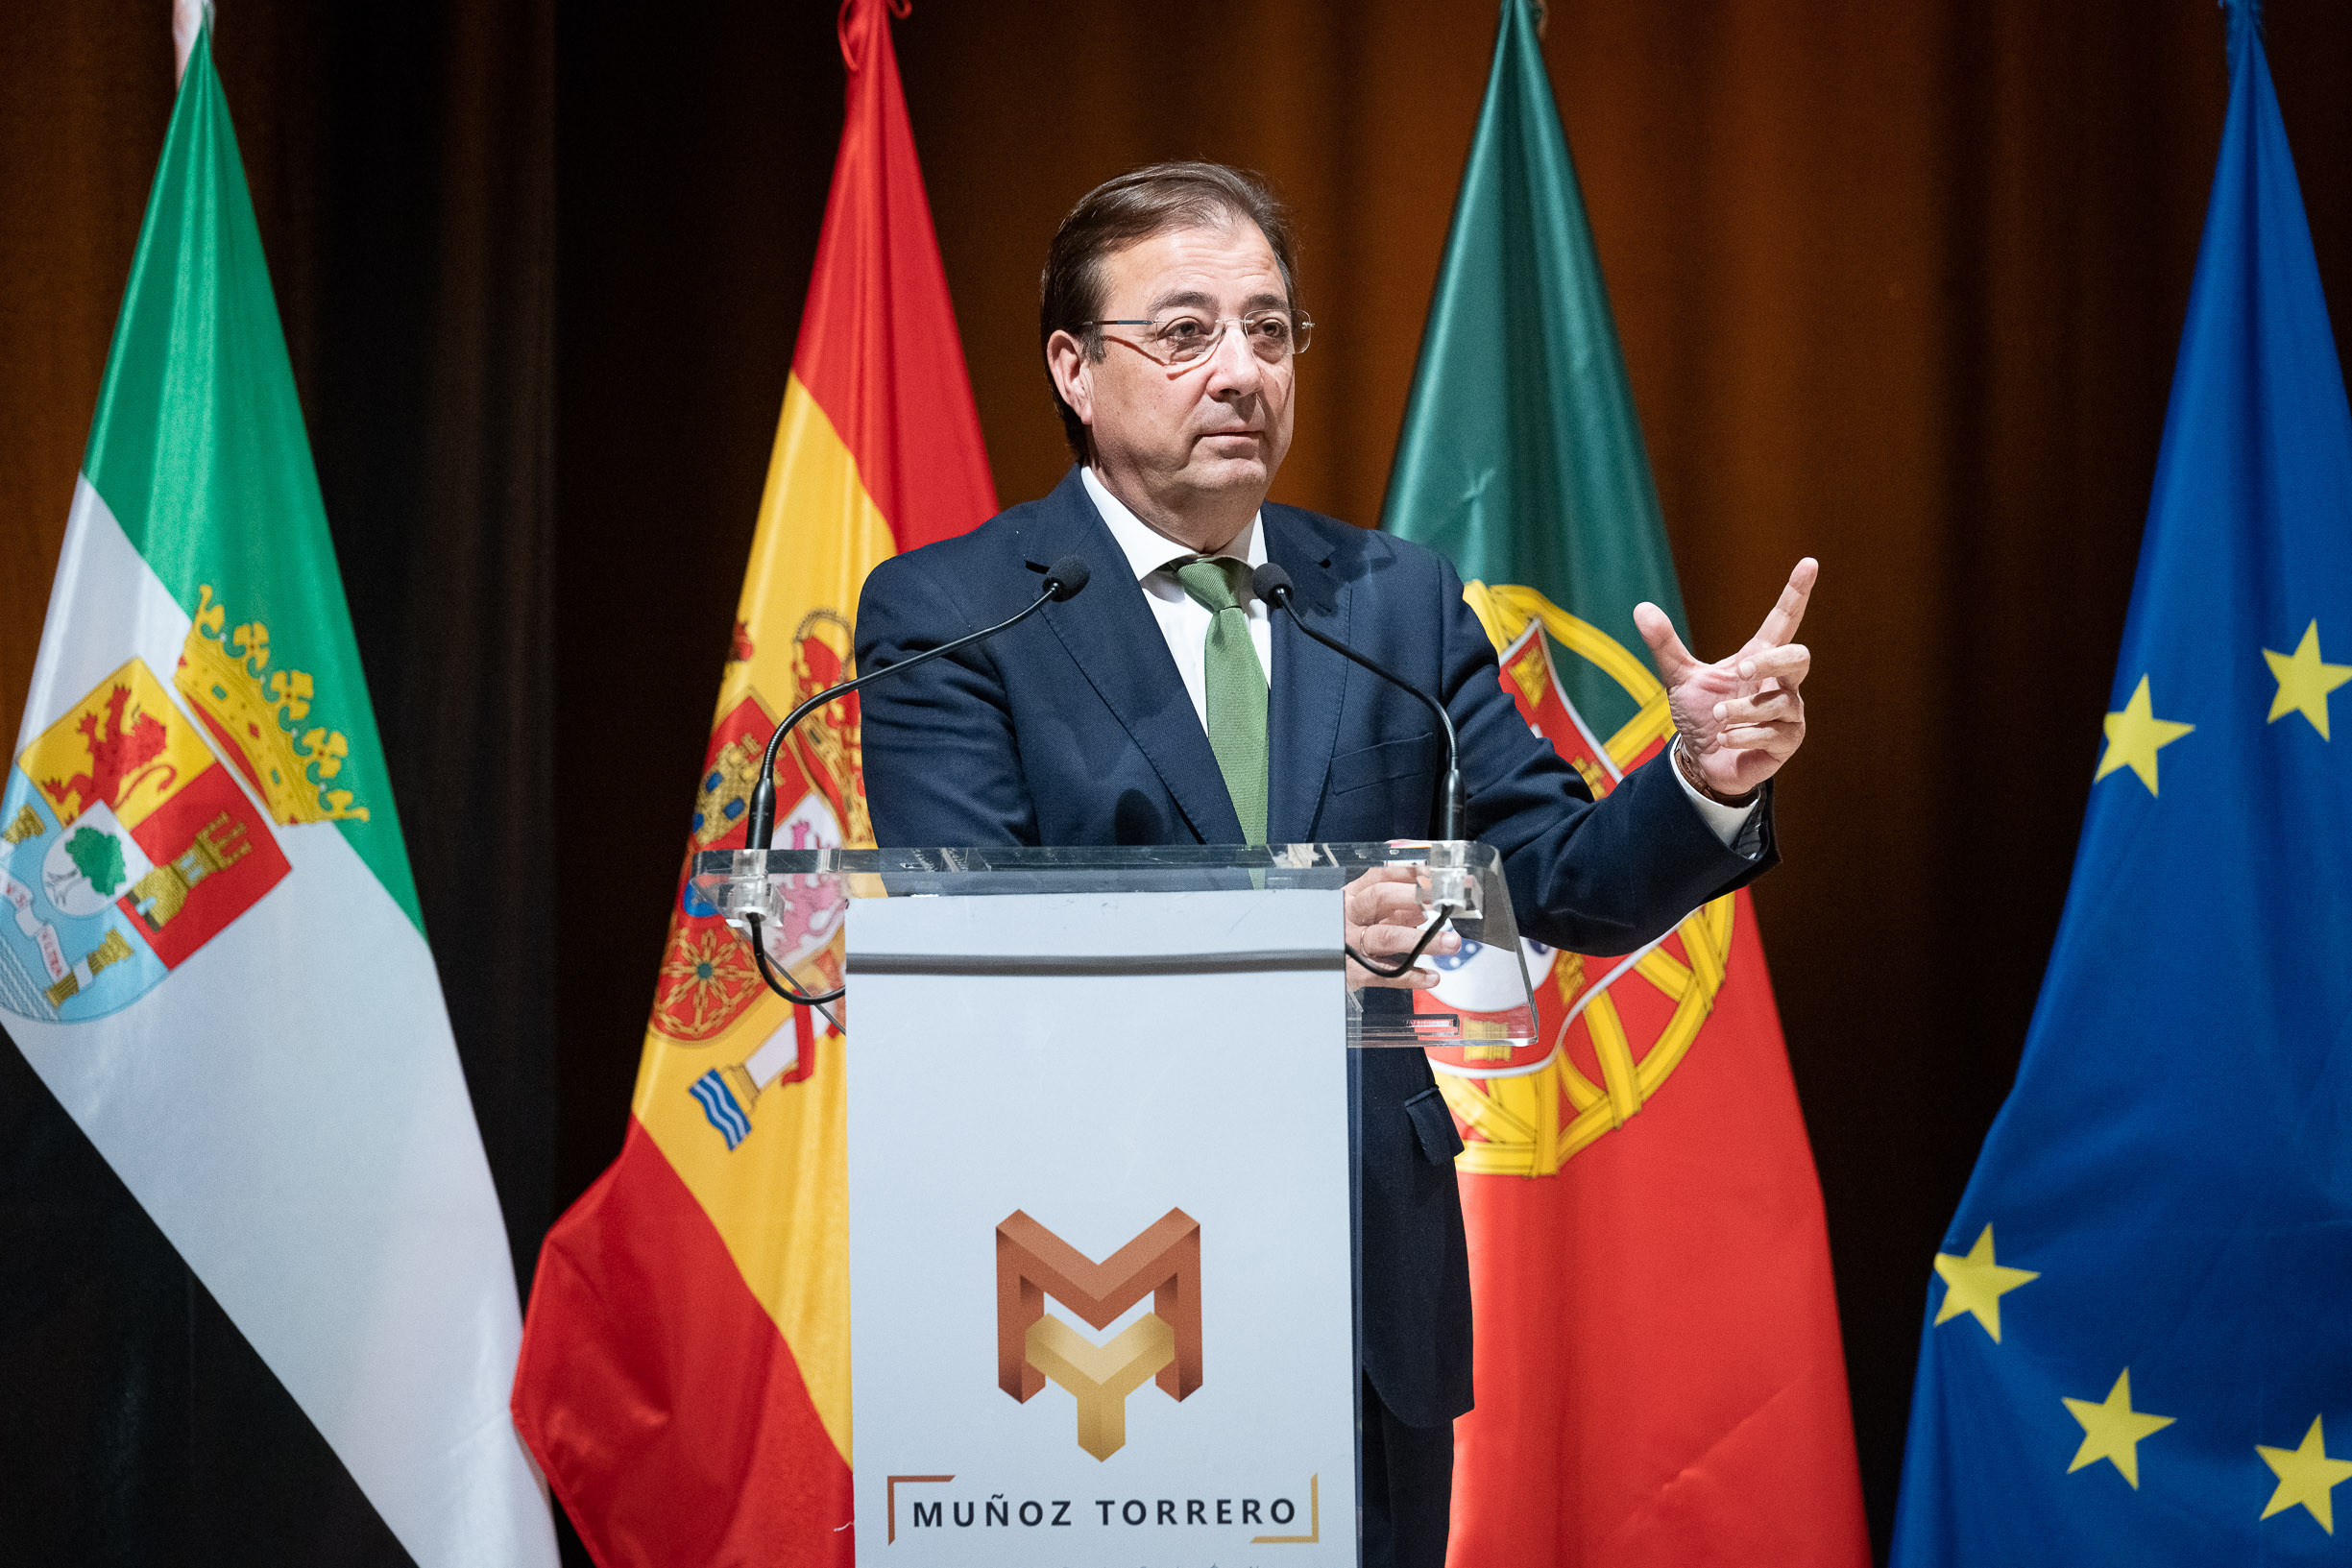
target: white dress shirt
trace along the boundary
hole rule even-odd
[[[1205,642],[1214,615],[1186,592],[1173,569],[1200,554],[1151,528],[1106,488],[1089,466],[1081,470],[1081,483],[1119,545],[1145,594],[1199,719],[1206,731]],[[1756,805],[1727,806],[1702,796],[1670,761],[1667,766],[1701,817],[1726,846],[1734,845],[1755,812]],[[1239,595],[1259,664],[1271,687],[1273,661],[1269,607],[1244,586]],[[1207,556],[1239,560],[1253,571],[1267,561],[1261,513],[1253,515],[1245,530]]]

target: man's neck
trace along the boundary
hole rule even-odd
[[[1095,478],[1146,526],[1183,549],[1206,555],[1223,549],[1248,529],[1263,502],[1263,494],[1197,494],[1178,504],[1164,503],[1148,495],[1144,487],[1097,464],[1090,467]]]

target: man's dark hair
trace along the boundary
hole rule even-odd
[[[1220,164],[1193,160],[1152,164],[1111,179],[1085,195],[1066,215],[1054,237],[1041,278],[1040,352],[1055,331],[1069,331],[1082,342],[1090,358],[1099,361],[1105,352],[1101,330],[1078,326],[1100,317],[1103,306],[1104,258],[1125,247],[1171,229],[1223,226],[1246,220],[1259,228],[1278,262],[1287,295],[1296,305],[1295,239],[1287,212],[1257,175]],[[1088,459],[1088,428],[1053,384],[1049,369],[1048,385],[1073,452],[1081,464]]]

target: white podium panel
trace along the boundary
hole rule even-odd
[[[856,1532],[861,1564],[1198,1568],[1357,1563],[1345,993],[1336,888],[863,898],[849,906],[848,1146]]]

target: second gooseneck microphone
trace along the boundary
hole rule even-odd
[[[1406,691],[1427,707],[1438,721],[1446,746],[1446,768],[1439,789],[1435,839],[1459,840],[1465,813],[1465,789],[1459,763],[1459,747],[1453,720],[1442,702],[1353,648],[1307,624],[1296,610],[1293,582],[1284,567],[1271,562],[1254,568],[1250,588],[1259,598],[1286,613],[1300,633]],[[1442,905],[1414,947],[1393,965],[1380,964],[1348,945],[1346,949],[1348,957],[1369,972],[1386,978],[1397,978],[1412,969],[1429,944],[1456,911],[1451,905]]]
[[[1465,790],[1459,761],[1459,747],[1453,720],[1442,702],[1348,645],[1306,623],[1296,611],[1293,582],[1284,567],[1271,562],[1254,568],[1250,588],[1259,598],[1289,615],[1293,623],[1302,634],[1402,689],[1427,707],[1440,725],[1446,750],[1446,765],[1437,800],[1435,839],[1461,839],[1465,807]]]
[[[986,639],[1020,624],[1051,602],[1066,602],[1085,589],[1091,570],[1081,556],[1062,556],[1044,571],[1041,593],[1032,603],[1003,621],[939,644],[909,658],[826,688],[797,705],[775,730],[766,745],[747,813],[746,849],[764,852],[771,847],[777,806],[774,771],[783,744],[795,728],[813,711],[875,682]],[[776,978],[764,949],[759,914],[745,915],[757,970],[771,990],[796,1003],[813,1005],[838,1000],[843,988],[806,994]]]

